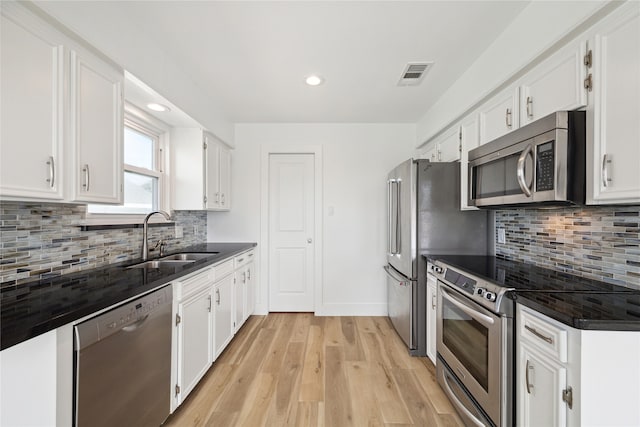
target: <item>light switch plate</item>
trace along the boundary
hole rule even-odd
[[[497,229],[498,235],[498,243],[503,244],[507,243],[506,242],[506,236],[505,229],[503,228],[499,228]]]

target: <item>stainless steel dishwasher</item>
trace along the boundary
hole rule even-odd
[[[92,426],[158,426],[164,422],[170,413],[171,340],[172,320],[172,285],[159,290],[118,307],[75,326],[75,358],[74,381],[75,425],[79,427]]]

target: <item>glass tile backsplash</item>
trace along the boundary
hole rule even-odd
[[[534,209],[500,210],[495,213],[496,231],[501,228],[505,228],[506,240],[504,244],[499,243],[496,236],[496,255],[503,258],[521,261],[564,272],[633,288],[640,289],[640,206],[608,206],[553,209]]]
[[[80,225],[86,215],[86,206],[69,204],[14,202],[2,201],[0,205],[0,286],[13,285],[103,266],[140,257],[142,241],[142,228],[127,228],[123,229],[82,231]],[[207,211],[173,211],[171,216],[176,225],[149,227],[149,240],[150,248],[160,239],[166,240],[166,252],[177,250],[193,244],[206,242],[207,222]],[[175,226],[182,227],[183,237],[175,238]]]

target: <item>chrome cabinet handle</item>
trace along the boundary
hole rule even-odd
[[[525,329],[529,331],[537,337],[549,343],[549,344],[553,344],[553,338],[547,336],[539,332],[534,328],[527,325],[524,325]]]
[[[84,174],[84,182],[83,186],[85,191],[89,191],[90,185],[90,174],[89,165],[87,164],[85,164],[82,170]]]
[[[217,192],[215,194],[215,203],[218,204],[220,203],[220,194],[221,193]]]
[[[216,302],[219,307],[220,304],[220,294],[219,289],[216,289]]]
[[[507,128],[511,129],[512,127],[512,113],[510,108],[507,108],[506,111],[505,117],[505,121]]]
[[[531,154],[532,150],[532,146],[530,143],[523,151],[518,159],[517,164],[517,180],[520,187],[523,192],[527,197],[531,197],[531,191],[526,182],[525,171],[525,165],[526,157]]]
[[[45,163],[49,166],[49,178],[46,180],[49,184],[50,188],[54,188],[55,182],[55,163],[54,158],[53,156],[49,156],[49,160]]]
[[[251,278],[251,269],[250,269],[248,270],[247,271],[247,280],[249,280],[250,282]]]
[[[211,295],[208,295],[208,312],[211,312],[212,310],[212,299]]]
[[[441,287],[443,297],[472,318],[485,326],[490,326],[494,324],[494,319],[484,314],[479,312],[459,301],[451,294]]]
[[[603,187],[608,187],[608,183],[612,181],[613,180],[609,177],[607,164],[611,164],[611,159],[607,157],[609,156],[606,154],[603,155],[602,168],[602,179]]]
[[[436,310],[436,294],[433,294],[432,297],[431,301],[432,309]]]
[[[243,276],[242,283],[246,283],[246,272],[243,272]]]
[[[532,97],[530,96],[528,96],[526,100],[526,108],[527,116],[530,118],[534,117],[533,116],[532,101]]]
[[[225,205],[225,193],[222,193],[221,198],[221,204],[224,205]]]
[[[530,382],[529,375],[529,371],[534,369],[532,365],[530,365],[530,361],[527,359],[525,369],[525,377],[527,393],[531,395],[531,388],[533,388],[533,386]]]

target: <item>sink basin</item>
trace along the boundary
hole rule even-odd
[[[208,258],[218,253],[219,252],[211,252],[207,253],[180,253],[167,256],[160,258],[161,261],[168,261],[172,260],[181,261],[194,261]]]
[[[140,263],[127,267],[127,269],[139,268],[144,269],[157,269],[163,267],[177,267],[181,266],[195,262],[195,260],[172,260],[168,259],[166,260],[156,260],[148,261]]]

